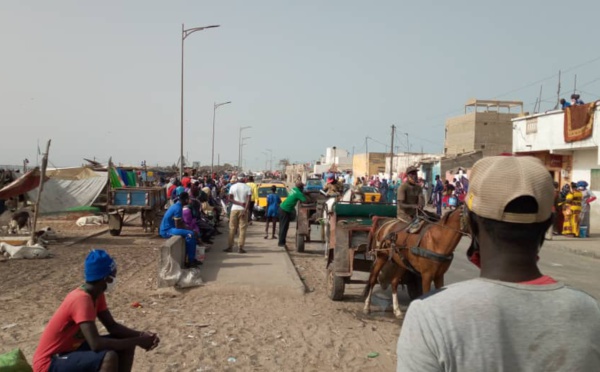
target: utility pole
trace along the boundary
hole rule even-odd
[[[369,137],[367,136],[366,135],[365,140],[366,153],[365,156],[365,176],[368,177],[369,175],[369,160],[368,141]]]
[[[396,126],[392,124],[391,129],[391,137],[390,156],[390,175],[389,177],[390,181],[392,180],[393,176],[393,166],[394,150],[393,152],[394,146],[394,139]]]
[[[558,81],[557,96],[557,100],[556,104],[554,108],[555,110],[559,108],[560,102],[561,81],[561,70],[559,70],[558,77]]]
[[[576,92],[577,82],[577,76],[575,73],[574,78],[574,87],[573,94],[577,93]]]
[[[404,134],[406,135],[407,143],[406,161],[406,168],[408,168],[409,164],[409,156],[410,148],[409,135],[406,131]]]

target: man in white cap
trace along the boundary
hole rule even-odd
[[[240,253],[247,253],[243,248],[245,243],[246,232],[248,224],[247,213],[248,207],[251,199],[252,189],[242,182],[238,182],[237,176],[233,176],[231,180],[232,185],[229,190],[229,200],[232,205],[229,220],[229,232],[228,247],[223,251],[228,252],[232,252],[233,248],[236,231],[239,230],[238,251]]]
[[[481,268],[480,278],[470,280],[443,287],[412,302],[405,317],[397,347],[397,371],[587,371],[598,370],[600,363],[600,306],[594,298],[581,291],[570,288],[541,273],[537,265],[538,252],[544,241],[545,232],[552,223],[553,183],[547,170],[538,159],[531,157],[489,157],[479,160],[473,167],[466,201],[468,222],[472,235],[472,243],[468,253],[470,260]]]

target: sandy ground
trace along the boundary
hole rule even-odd
[[[161,343],[157,349],[147,353],[138,348],[134,367],[136,371],[387,371],[395,369],[395,347],[400,323],[388,313],[378,313],[368,316],[362,314],[361,286],[350,287],[345,302],[332,302],[325,294],[324,260],[318,244],[307,245],[307,253],[290,253],[309,291],[306,295],[264,289],[256,290],[214,283],[187,290],[157,290],[156,285],[158,250],[162,240],[146,233],[138,226],[125,227],[120,238],[104,234],[77,243],[77,239],[106,227],[74,227],[74,221],[44,221],[39,226],[51,226],[58,231],[60,242],[50,247],[55,257],[42,260],[10,260],[0,262],[0,354],[20,346],[30,362],[44,326],[67,293],[83,283],[83,260],[90,248],[105,248],[118,260],[119,276],[116,291],[106,296],[114,318],[135,329],[156,331],[160,335]],[[214,249],[222,248],[226,234],[216,241]],[[142,302],[143,308],[131,308],[134,301]],[[249,229],[263,229],[262,223],[256,223]],[[380,354],[375,358],[366,357],[372,351]]]

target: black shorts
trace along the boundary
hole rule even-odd
[[[49,372],[74,372],[87,371],[94,372],[99,370],[102,364],[104,358],[108,350],[98,351],[96,352],[91,350],[87,342],[84,342],[78,349],[72,352],[54,355],[51,360]]]

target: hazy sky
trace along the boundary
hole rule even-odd
[[[185,40],[185,150],[191,160],[210,165],[213,102],[234,101],[217,110],[215,161],[237,163],[239,126],[253,126],[243,134],[250,137],[243,151],[249,168],[264,168],[266,148],[272,149],[276,161],[284,157],[297,162],[317,159],[329,145],[364,153],[365,135],[389,144],[390,124],[397,124],[403,151],[407,132],[413,151],[442,152],[445,118],[461,113],[468,98],[522,100],[530,112],[543,83],[543,110],[555,106],[558,69],[569,70],[563,74],[563,97],[571,94],[575,73],[585,101],[600,98],[600,50],[597,46],[600,4],[599,0],[565,1],[357,1],[278,0],[260,1],[157,1],[3,0],[0,6],[0,69],[1,129],[0,164],[21,164],[24,157],[35,163],[37,144],[52,138],[50,161],[57,166],[80,165],[83,157],[133,164],[173,164],[179,157],[180,113],[181,22],[190,27],[218,24],[222,27],[195,33]],[[384,145],[370,140],[369,151],[385,151]]]

